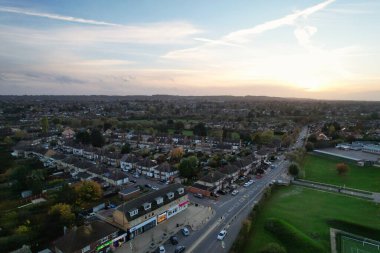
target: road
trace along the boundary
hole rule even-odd
[[[194,199],[191,195],[191,200],[196,203],[210,206],[214,209],[216,213],[210,221],[198,231],[194,231],[191,236],[180,239],[180,245],[184,245],[187,249],[186,252],[203,253],[217,252],[220,253],[228,252],[236,238],[241,227],[242,222],[250,213],[254,205],[261,197],[265,190],[273,180],[280,179],[281,175],[286,173],[289,163],[288,161],[284,160],[284,156],[280,156],[278,160],[272,164],[277,168],[273,169],[268,169],[268,172],[260,179],[256,179],[255,183],[246,188],[242,187],[239,190],[239,194],[235,196],[229,195],[221,196],[220,200],[216,201],[205,199]],[[293,147],[296,148],[302,147],[304,143],[303,139],[306,137],[308,129],[304,127],[301,132],[298,139]],[[217,235],[222,229],[227,229],[227,235],[223,241],[219,241],[216,239]],[[167,252],[171,252],[169,249]]]

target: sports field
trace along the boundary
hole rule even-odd
[[[380,168],[372,166],[364,167],[359,166],[354,163],[348,162],[339,158],[333,158],[333,157],[308,154],[306,156],[302,166],[305,172],[305,179],[308,180],[330,184],[349,187],[357,189],[370,191],[375,192],[380,192]],[[345,162],[349,166],[349,171],[344,175],[338,175],[336,168],[336,164],[341,162]]]
[[[375,242],[368,242],[358,239],[353,238],[348,236],[341,235],[340,239],[341,243],[341,249],[340,253],[379,253],[380,251],[380,245]]]

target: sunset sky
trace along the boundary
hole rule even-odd
[[[242,0],[193,0],[189,1],[147,0],[130,1],[126,0],[113,1],[105,0],[35,0],[0,0],[0,95],[44,94],[63,95],[95,94],[112,95],[160,94],[183,95],[258,95],[333,99],[380,100],[380,1],[376,0],[272,0],[264,1]]]

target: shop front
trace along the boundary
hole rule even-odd
[[[157,224],[157,219],[158,218],[154,217],[150,219],[149,219],[142,223],[129,229],[130,238],[132,239],[136,236],[143,233],[156,226]]]

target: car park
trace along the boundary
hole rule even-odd
[[[170,239],[171,244],[173,245],[177,245],[178,243],[178,238],[175,236],[171,236]]]
[[[222,232],[221,230],[217,237],[218,240],[223,240],[225,237],[227,233],[227,231],[226,230],[222,230]]]
[[[190,232],[188,228],[185,227],[181,230],[183,235],[185,236],[189,236],[190,234]]]
[[[235,196],[240,192],[236,190],[234,190],[234,192],[233,190],[231,194],[234,196]]]
[[[177,253],[181,253],[185,251],[186,247],[184,246],[177,246],[174,252]]]

